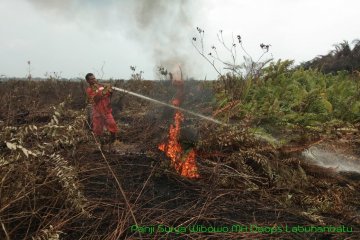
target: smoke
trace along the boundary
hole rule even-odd
[[[188,51],[191,46],[190,42],[191,38],[191,34],[194,27],[193,23],[195,12],[191,1],[187,0],[176,1],[160,0],[151,1],[145,0],[141,0],[136,2],[135,9],[137,35],[143,36],[150,43],[150,47],[157,65],[162,65],[171,71],[178,65],[180,65],[182,69],[187,75],[192,73],[192,67],[194,64],[191,60],[192,58]]]
[[[162,65],[170,71],[179,65],[185,75],[189,76],[193,75],[198,67],[196,63],[192,61],[194,54],[193,48],[191,44],[191,38],[194,32],[196,17],[201,15],[200,1],[180,0],[175,1],[163,0],[125,0],[121,1],[111,0],[98,1],[94,0],[27,0],[40,10],[62,20],[73,21],[80,25],[87,25],[89,24],[97,30],[102,31],[117,31],[129,37],[129,41],[137,41],[143,49],[144,53],[150,53],[154,62],[154,66]]]

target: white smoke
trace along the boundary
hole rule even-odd
[[[91,24],[96,30],[103,31],[117,31],[129,37],[129,41],[138,41],[143,48],[143,52],[150,52],[156,66],[162,65],[169,70],[176,66],[180,65],[184,73],[191,76],[199,66],[193,60],[194,51],[190,52],[187,50],[192,48],[191,43],[191,39],[195,29],[194,18],[201,12],[200,7],[201,5],[199,1],[181,0],[174,1],[162,0],[125,0],[120,1],[110,0],[97,1],[93,0],[26,0],[31,3],[38,9],[46,13],[51,17],[58,18],[62,20],[75,22],[81,25],[87,25]]]

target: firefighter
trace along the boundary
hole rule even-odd
[[[102,145],[105,143],[104,139],[102,138],[104,127],[110,132],[110,147],[116,140],[116,133],[118,132],[118,128],[112,114],[112,110],[111,105],[110,98],[112,94],[112,90],[111,85],[105,84],[100,84],[96,79],[94,73],[87,73],[85,78],[89,86],[86,90],[88,103],[91,105],[91,111],[92,129],[95,135],[99,137]]]

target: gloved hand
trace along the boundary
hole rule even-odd
[[[102,91],[103,95],[106,95],[108,93],[112,93],[112,86],[110,84],[106,84],[108,85],[105,85]]]
[[[105,88],[103,86],[96,84],[95,85],[95,92],[98,93],[98,92],[103,90]]]

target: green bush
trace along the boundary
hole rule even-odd
[[[231,95],[224,93],[216,95],[220,107],[226,106],[229,102],[234,100],[234,93],[238,93],[235,98],[241,101],[235,109],[230,110],[237,112],[239,117],[250,116],[258,123],[263,124],[285,124],[283,123],[297,124],[301,126],[316,126],[335,119],[352,123],[360,120],[360,105],[359,82],[345,71],[340,72],[336,75],[329,74],[325,74],[317,70],[294,69],[291,67],[293,62],[288,60],[284,61],[280,60],[263,69],[262,76],[258,79],[253,79],[246,83],[247,88],[244,88],[244,82],[241,84],[233,84],[232,93]]]

